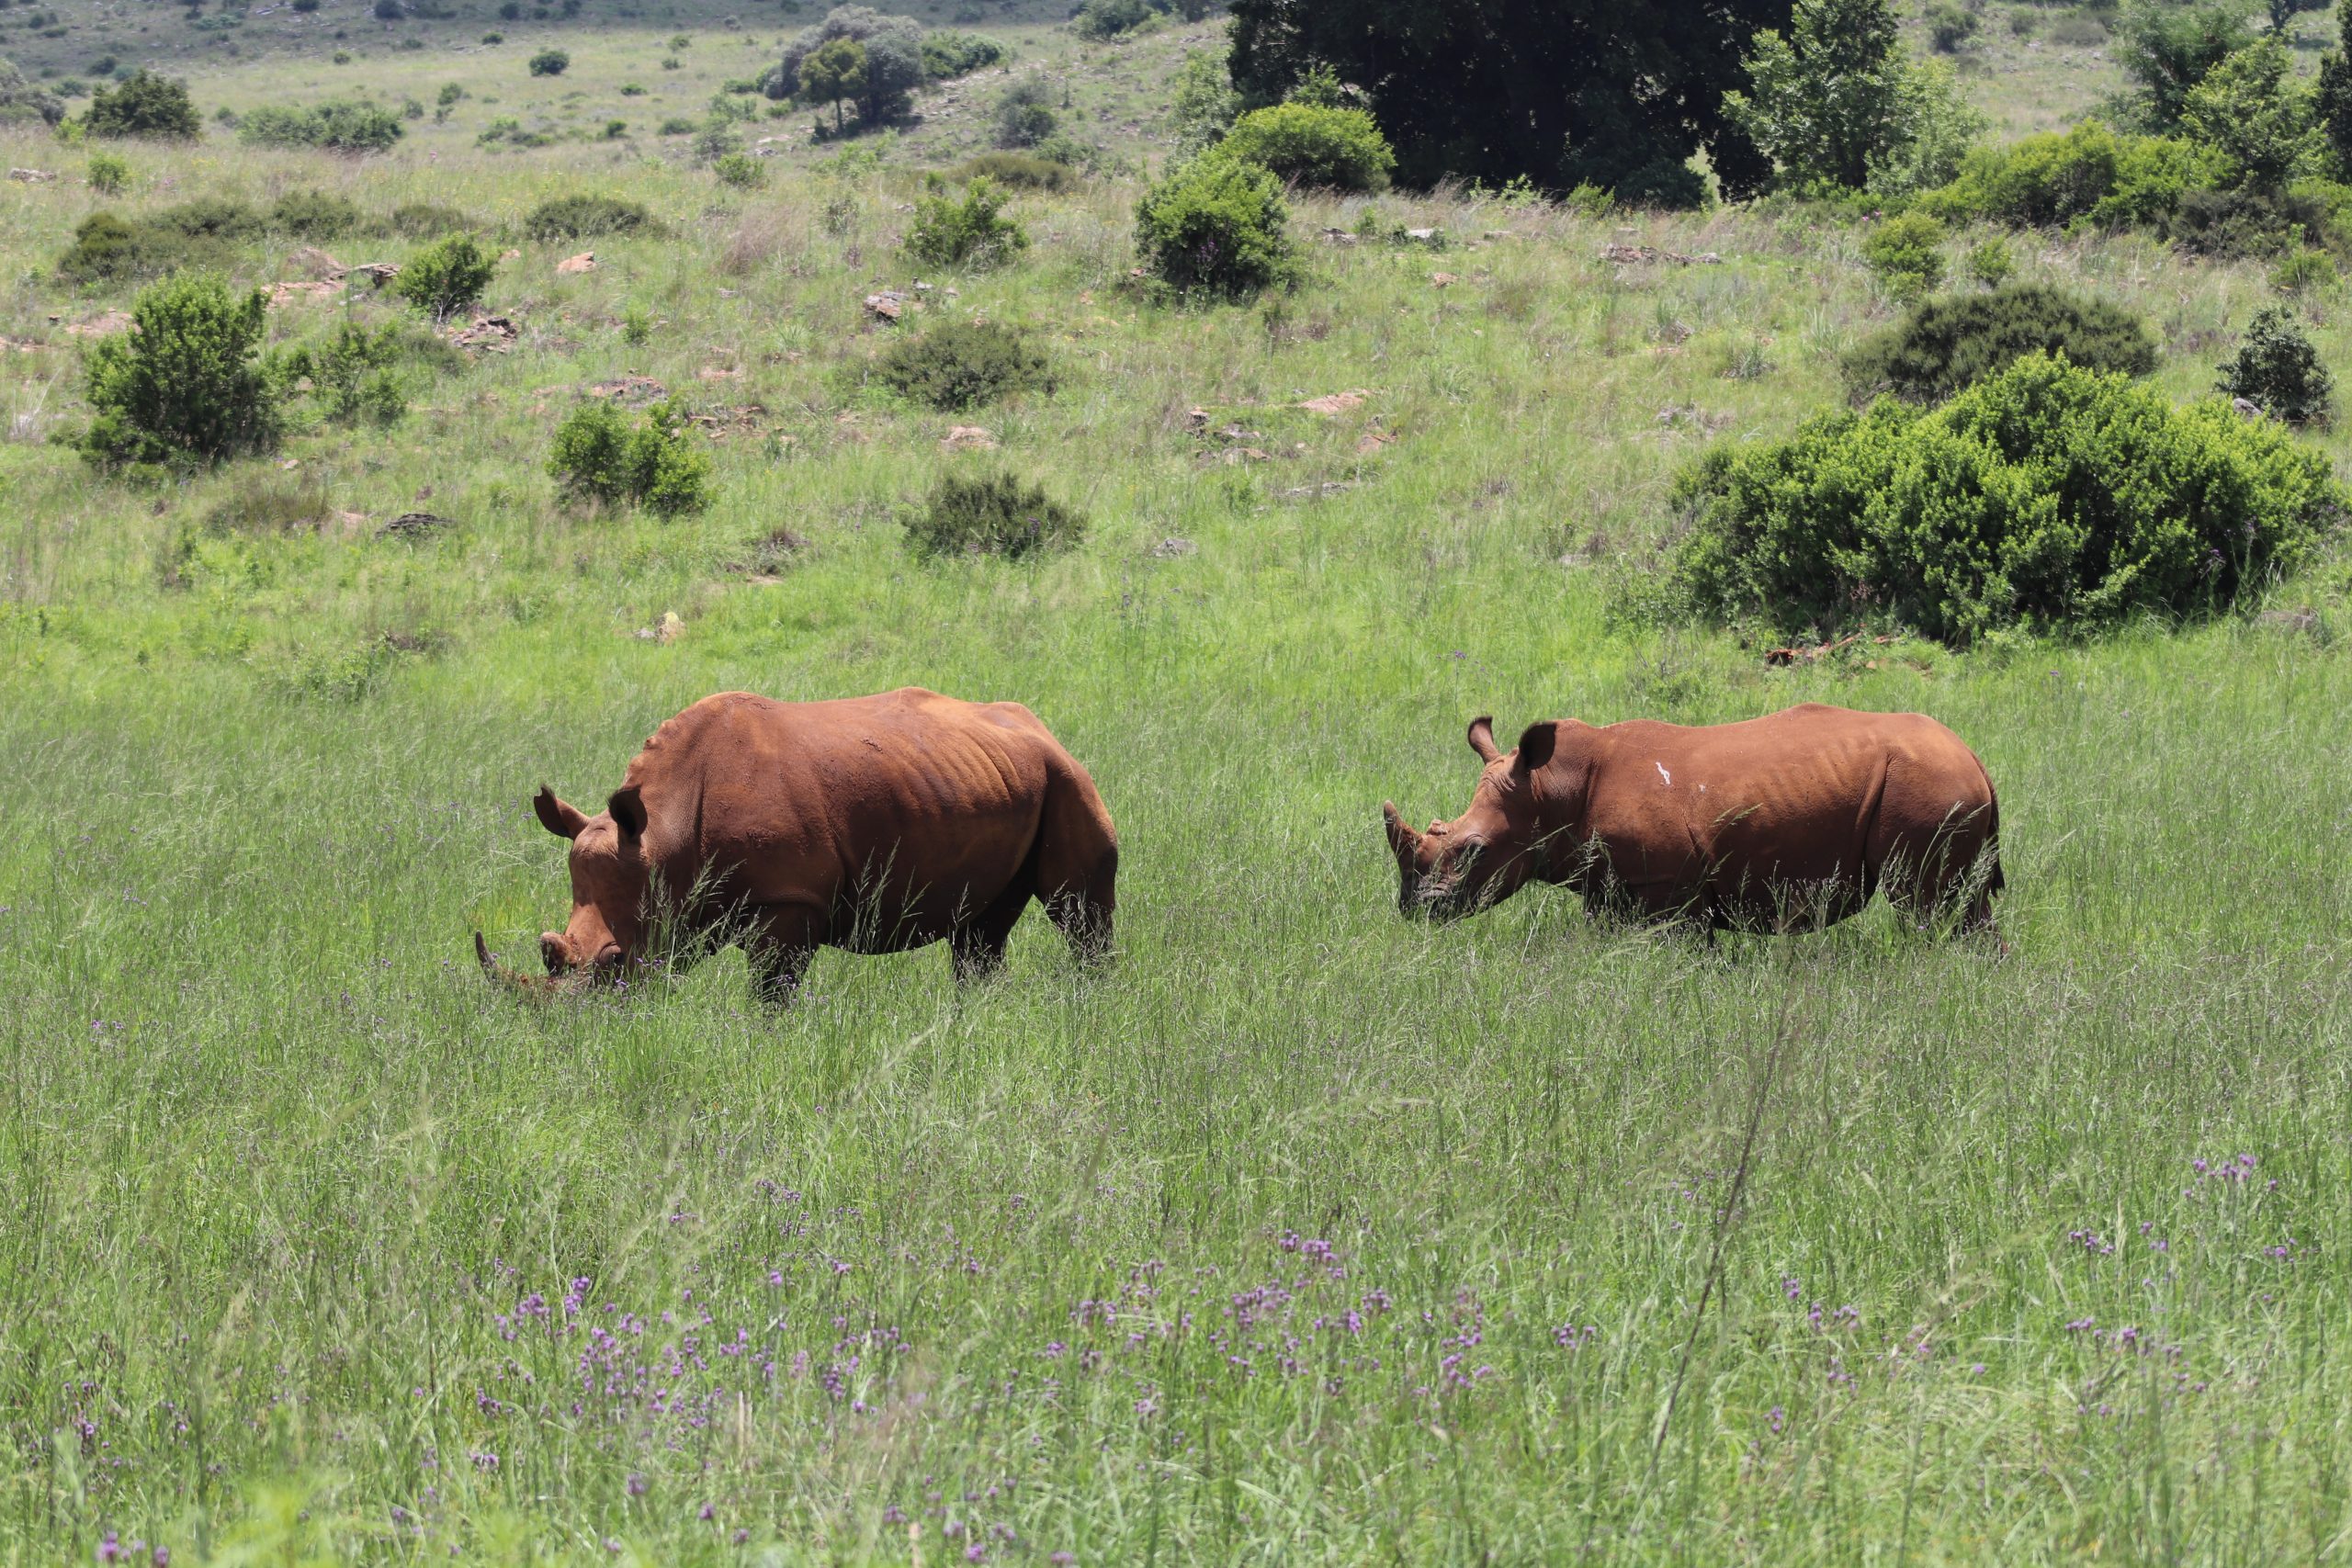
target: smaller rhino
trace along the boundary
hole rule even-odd
[[[1498,749],[1488,716],[1471,721],[1467,740],[1487,766],[1465,813],[1418,834],[1385,803],[1386,834],[1400,872],[1399,908],[1405,915],[1449,919],[1484,910],[1534,880],[1567,887],[1584,897],[1589,913],[1688,923],[1706,931],[1819,929],[1859,912],[1883,886],[1898,908],[1924,926],[1958,913],[1958,930],[1995,931],[1991,897],[2002,889],[1997,797],[1982,762],[1952,731],[1925,715],[1866,713],[1810,703],[1758,719],[1705,728],[1636,719],[1599,728],[1568,719],[1531,725],[1510,753]]]

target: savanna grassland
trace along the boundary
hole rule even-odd
[[[89,1561],[112,1541],[171,1562],[2337,1562],[2352,1551],[2352,565],[2339,548],[2238,615],[2075,643],[1863,644],[1786,669],[1730,633],[1620,615],[1673,534],[1672,478],[1709,443],[1781,434],[1839,398],[1838,356],[1893,315],[1847,226],[1797,211],[1589,215],[1462,194],[1379,197],[1382,218],[1449,243],[1323,244],[1364,202],[1295,197],[1304,282],[1262,302],[1178,310],[1133,288],[1133,209],[1166,79],[1213,23],[1098,47],[1020,9],[978,23],[1056,81],[1104,173],[1012,204],[1033,244],[1000,270],[922,269],[901,244],[924,175],[981,146],[995,73],[921,97],[908,133],[810,146],[806,110],[746,129],[779,138],[763,188],[726,187],[654,126],[770,62],[778,17],[650,13],[565,26],[566,74],[526,73],[555,24],[412,23],[427,46],[332,5],[293,37],[250,17],[227,52],[157,6],[85,18],[112,51],[184,70],[200,108],[467,90],[382,157],[132,144],[125,192],[88,189],[84,150],[11,132],[0,159],[62,177],[0,186],[0,1562]],[[796,1010],[758,1013],[735,953],[616,995],[528,1009],[482,985],[468,932],[518,960],[565,909],[562,854],[527,806],[538,784],[597,802],[656,723],[717,689],[812,699],[912,684],[1029,704],[1094,773],[1123,835],[1118,963],[1091,976],[1033,913],[1001,979],[959,994],[944,953],[819,958]],[[1468,717],[1730,720],[1806,700],[1934,713],[1977,748],[2001,788],[2010,954],[1921,940],[1883,908],[1815,938],[1690,940],[1589,925],[1560,893],[1438,930],[1400,920],[1378,807],[1451,816],[1469,795]],[[311,190],[466,213],[507,250],[483,303],[518,335],[420,375],[407,418],[385,430],[299,419],[279,450],[156,489],[101,478],[50,435],[83,423],[77,326],[130,303],[132,286],[62,283],[52,264],[87,214]],[[712,419],[715,503],[679,519],[563,503],[545,469],[553,427],[592,388],[647,377]],[[2018,267],[2142,312],[2165,348],[2156,385],[2191,399],[2270,288],[2263,265],[2198,263],[2148,239],[2020,237]],[[1051,356],[1058,387],[965,414],[915,408],[872,379],[890,334],[963,316],[1021,325]],[[902,523],[940,474],[1005,468],[1091,520],[1076,549],[1030,561],[915,559]],[[2096,51],[1994,37],[1977,90],[2010,132],[2058,123],[2111,84]],[[645,202],[665,236],[533,240],[523,215],[579,192]],[[365,287],[272,310],[274,342],[399,313]],[[290,240],[241,242],[241,283],[289,276]],[[2308,311],[2330,362],[2352,349],[2340,289]],[[328,244],[344,262],[405,259],[416,241],[366,235]],[[1618,242],[1721,262],[1610,263]],[[893,327],[862,303],[888,288],[918,306]],[[479,141],[501,116],[552,140]]]

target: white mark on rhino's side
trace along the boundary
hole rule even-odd
[[[1654,761],[1654,765],[1667,784],[1671,787],[1671,775],[1661,762]]]
[[[1702,783],[1696,786],[1698,793],[1705,793],[1707,786]]]

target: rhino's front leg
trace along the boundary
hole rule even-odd
[[[802,976],[820,941],[824,923],[820,914],[799,906],[771,906],[753,909],[752,929],[744,941],[754,999],[764,1008],[776,1011],[789,1007],[797,998]]]

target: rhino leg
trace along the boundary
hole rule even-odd
[[[752,929],[743,942],[748,960],[754,999],[764,1008],[780,1010],[793,1004],[807,967],[820,943],[823,923],[818,913],[800,907],[772,907],[754,910]]]
[[[1003,964],[1011,932],[1033,897],[1032,883],[1023,876],[970,919],[959,923],[950,931],[949,941],[955,976],[959,983],[976,982],[991,976]]]

